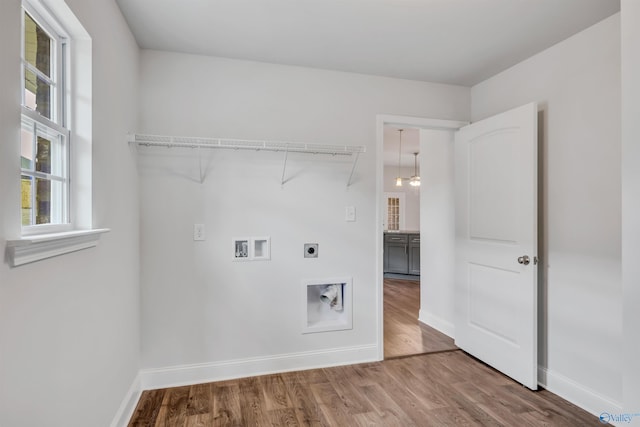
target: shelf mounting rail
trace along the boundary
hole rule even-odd
[[[366,147],[362,146],[338,145],[330,145],[295,142],[286,142],[263,140],[251,140],[237,139],[170,136],[139,134],[129,134],[129,143],[144,147],[190,148],[195,149],[200,153],[201,149],[225,149],[281,152],[285,153],[281,183],[285,183],[285,175],[288,153],[302,153],[324,155],[352,156],[353,160],[347,186],[351,185],[356,165],[360,154],[366,152]],[[205,181],[201,170],[201,182]]]

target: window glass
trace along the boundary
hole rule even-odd
[[[36,111],[41,115],[49,119],[53,119],[52,110],[52,85],[47,82],[30,69],[25,68],[24,106]]]
[[[24,120],[23,121],[21,132],[21,169],[32,170],[34,169],[34,139],[33,124]]]
[[[21,182],[22,202],[22,226],[45,224],[58,224],[66,222],[65,218],[68,180],[67,175],[66,136],[27,117],[23,117],[21,140],[21,158],[22,178]]]
[[[36,167],[36,171],[46,173],[51,173],[51,141],[38,135],[37,142]]]
[[[23,43],[23,109],[20,145],[21,151],[21,199],[22,225],[28,227],[47,224],[52,225],[68,224],[68,148],[69,132],[60,121],[65,105],[57,105],[55,100],[63,100],[58,83],[64,81],[64,67],[56,60],[63,57],[62,52],[64,39],[50,28],[60,28],[57,23],[46,20],[30,9],[27,4],[23,13],[24,24]]]
[[[388,201],[387,210],[387,220],[388,230],[399,230],[400,220],[400,205],[399,198],[390,197],[386,200]]]
[[[51,181],[44,179],[36,178],[36,195],[35,199],[36,204],[35,221],[36,224],[51,224],[51,203],[52,199],[51,194]]]
[[[25,64],[24,77],[24,105],[49,119],[53,119],[53,91],[54,79],[53,72],[55,45],[53,38],[25,11],[24,16],[24,46],[23,59]]]
[[[25,20],[24,25],[25,30],[24,39],[24,60],[46,76],[51,77],[52,61],[52,39],[41,26],[39,26],[29,14],[25,12],[24,17]]]
[[[29,176],[22,175],[21,180],[21,188],[22,226],[28,226],[34,223],[32,216],[33,216],[33,208],[32,210],[33,200],[32,198],[33,194],[33,178]]]

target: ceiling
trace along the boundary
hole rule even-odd
[[[116,0],[129,24],[140,47],[145,48],[386,76],[400,78],[471,86],[619,11],[619,0]]]
[[[620,0],[116,0],[141,48],[206,55],[443,83],[472,86],[598,22],[620,10]],[[386,165],[398,165],[398,129],[387,125],[384,138],[384,161]],[[403,133],[402,165],[413,167],[414,162],[413,152],[419,151],[418,129],[406,129]]]

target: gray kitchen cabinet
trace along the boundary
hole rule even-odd
[[[420,275],[420,235],[416,234],[408,235],[408,273],[412,275]]]
[[[389,273],[419,275],[420,273],[420,238],[419,234],[394,233],[385,233],[384,238],[384,272]]]
[[[407,260],[408,248],[408,236],[405,234],[385,234],[384,251],[384,272],[389,273],[408,274],[408,264]]]

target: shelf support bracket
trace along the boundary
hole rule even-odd
[[[283,168],[282,172],[281,181],[281,187],[283,187],[285,182],[285,174],[288,156],[288,146],[287,144],[284,156]]]
[[[354,158],[350,174],[348,180],[347,184],[347,188],[350,187],[356,166],[359,156],[360,152],[356,152],[354,156]]]
[[[202,153],[201,148],[198,144],[197,148],[198,150],[199,168],[200,184],[203,184],[205,179],[205,174],[203,173],[202,164]]]

